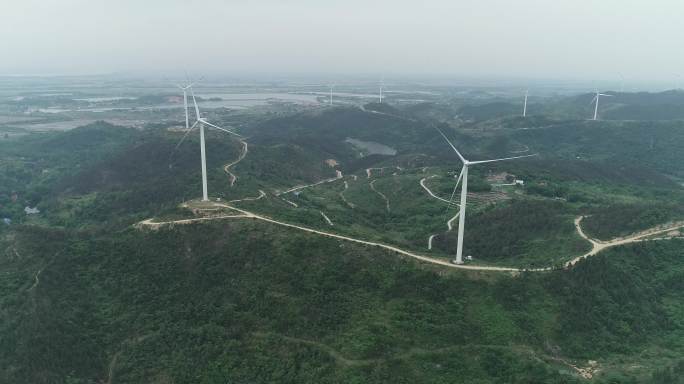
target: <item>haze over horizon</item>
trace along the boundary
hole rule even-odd
[[[678,18],[684,11],[684,4],[673,0],[661,0],[658,7],[646,2],[609,0],[598,2],[587,0],[545,2],[538,0],[507,1],[501,0],[424,1],[420,3],[382,0],[370,4],[357,0],[334,4],[305,0],[283,2],[268,0],[257,3],[242,1],[135,1],[27,0],[4,4],[0,16],[0,33],[5,36],[0,47],[6,54],[0,65],[0,74],[93,74],[130,72],[153,74],[175,74],[187,70],[197,73],[233,74],[299,74],[324,73],[447,76],[549,78],[619,81],[619,72],[631,81],[658,81],[676,83],[684,71],[684,55],[677,50],[674,39],[684,32]]]

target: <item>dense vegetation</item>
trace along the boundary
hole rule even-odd
[[[589,250],[588,243],[577,235],[573,223],[574,216],[558,201],[522,201],[516,200],[504,207],[491,206],[483,212],[467,217],[468,227],[464,241],[465,246],[464,251],[466,255],[474,255],[478,260],[502,262],[509,265],[522,265],[532,267],[545,267],[562,262]],[[457,234],[454,230],[438,244],[452,250],[456,248]]]
[[[244,219],[141,231],[129,225],[144,218],[188,214],[175,207],[200,193],[198,143],[192,136],[176,149],[181,133],[157,126],[134,130],[98,123],[68,132],[30,135],[0,141],[0,216],[12,218],[11,226],[0,222],[0,309],[0,382],[23,383],[173,382],[178,383],[387,383],[580,383],[573,365],[585,367],[598,360],[598,383],[681,383],[684,348],[684,241],[674,240],[612,248],[567,270],[511,275],[446,270],[404,259],[388,252]],[[607,239],[683,218],[681,189],[683,137],[678,122],[646,123],[555,121],[545,118],[499,118],[518,108],[515,103],[497,102],[468,107],[428,103],[403,110],[384,104],[314,110],[265,118],[242,128],[249,137],[249,155],[233,169],[240,179],[232,188],[222,166],[238,158],[242,144],[221,134],[208,134],[209,194],[226,200],[267,193],[263,200],[239,203],[246,209],[289,222],[395,245],[441,258],[453,254],[456,232],[444,232],[454,209],[427,195],[418,182],[424,178],[439,196],[449,197],[460,164],[433,128],[438,118],[468,111],[473,122],[440,126],[473,159],[516,153],[540,153],[539,158],[474,167],[471,176],[465,251],[484,264],[524,266],[555,266],[586,251],[589,244],[577,236],[572,220],[582,214],[589,235]],[[346,137],[392,146],[399,154],[361,156]],[[276,191],[334,176],[337,168],[345,178],[278,198]],[[526,181],[524,186],[497,186],[489,179],[500,173]],[[25,205],[40,207],[40,215],[24,215]],[[429,235],[437,234],[434,250],[425,250]],[[323,211],[334,221],[334,227],[322,220]],[[296,200],[297,209],[280,198]]]
[[[380,251],[280,229],[263,224],[238,224],[190,226],[169,231],[143,233],[133,230],[96,236],[30,227],[22,228],[12,242],[3,241],[3,269],[9,273],[2,283],[2,303],[11,315],[3,320],[1,356],[4,382],[60,382],[71,376],[76,383],[105,380],[111,367],[115,382],[218,382],[233,381],[264,382],[431,382],[439,379],[454,382],[572,382],[571,378],[548,368],[555,358],[604,359],[614,354],[626,354],[660,338],[668,348],[684,348],[684,340],[672,338],[684,331],[677,322],[675,309],[684,305],[678,293],[684,276],[681,242],[641,245],[618,250],[586,261],[572,271],[474,280],[462,273],[441,275]]]
[[[684,218],[684,207],[680,204],[671,204],[662,203],[656,204],[611,205],[603,207],[595,211],[584,222],[584,226],[589,234],[600,239],[609,239],[637,232],[644,228],[648,228]]]

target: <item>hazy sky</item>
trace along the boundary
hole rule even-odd
[[[674,80],[677,72],[684,74],[684,51],[682,47],[684,4],[681,0],[431,0],[279,0],[0,0],[0,74],[54,73],[65,74],[123,72],[171,74],[184,71],[234,74],[257,73],[340,73],[436,75],[612,79],[620,72],[630,79]]]

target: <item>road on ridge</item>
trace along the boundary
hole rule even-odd
[[[158,222],[148,219],[135,224],[136,228],[148,227],[156,229],[166,225],[189,224],[205,221],[234,218],[242,218],[258,220],[319,235],[380,248],[424,262],[445,267],[465,270],[515,273],[525,271],[539,272],[550,271],[552,267],[526,269],[522,268],[501,267],[491,266],[454,264],[446,260],[418,254],[386,244],[359,239],[305,227],[280,221],[250,212],[222,202],[210,202],[214,208],[226,208],[239,213],[238,215],[227,215]],[[647,241],[649,236],[665,233],[684,227],[684,222],[676,223],[668,227],[656,227],[625,238],[618,238],[606,242],[593,239],[586,235],[580,226],[584,216],[580,216],[575,219],[575,226],[579,235],[592,244],[592,249],[588,252],[571,260],[564,264],[564,268],[569,269],[581,260],[595,255],[607,248],[638,242]],[[342,178],[341,172],[337,171],[337,177],[323,180],[313,184],[295,187],[280,193],[275,196],[332,181],[338,180]],[[225,166],[223,170],[232,175],[228,169],[239,162],[246,156],[248,150],[246,141],[241,141],[244,145],[244,150],[236,161]],[[266,195],[261,189],[259,196],[255,198],[247,198],[231,201],[236,202],[248,200],[259,200]],[[434,195],[424,184],[424,177],[419,184],[433,197],[442,201],[447,201]],[[453,220],[459,215],[455,215],[447,224],[451,230]],[[652,240],[669,239],[673,237],[664,237]],[[432,243],[433,235],[429,240],[429,247]],[[328,224],[332,225],[328,218]],[[321,212],[324,218],[327,217]]]
[[[628,237],[618,238],[608,241],[600,241],[587,236],[581,227],[581,222],[584,218],[584,216],[580,216],[575,219],[574,223],[577,231],[580,236],[591,243],[592,249],[588,252],[569,261],[565,264],[566,268],[572,266],[581,260],[595,255],[608,248],[639,242],[648,241],[647,237],[673,231],[679,229],[684,228],[684,223],[675,223],[671,226],[664,228],[656,227],[634,234]],[[665,237],[663,238],[659,238],[658,240],[674,238],[675,237]]]

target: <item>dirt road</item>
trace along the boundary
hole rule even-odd
[[[319,211],[324,220],[326,221],[328,225],[333,226],[334,226],[333,222],[330,219],[324,212],[320,211]]]
[[[370,182],[370,188],[376,193],[385,201],[386,205],[386,209],[389,214],[390,211],[390,202],[388,198],[382,193],[375,188],[374,184],[377,180],[377,179]]]
[[[587,236],[581,227],[581,222],[585,216],[581,216],[576,218],[574,223],[577,231],[580,236],[592,244],[592,249],[584,255],[579,256],[565,264],[566,267],[571,267],[581,260],[597,254],[603,250],[613,247],[638,242],[649,241],[648,237],[651,236],[669,232],[677,229],[684,228],[684,223],[679,222],[665,227],[658,226],[623,238],[618,238],[608,241],[597,240]],[[675,237],[661,237],[661,238],[651,240],[664,240],[673,238]]]
[[[335,181],[343,178],[342,172],[338,171],[335,172],[337,173],[336,177],[331,178],[322,180],[311,184],[303,185],[299,185],[291,188],[282,192],[278,192],[277,191],[276,196],[278,196],[301,190],[307,188],[313,187],[318,185]]]
[[[431,175],[431,176],[421,179],[420,182],[421,187],[432,197],[440,201],[450,204],[450,203],[458,206],[458,204],[451,202],[448,200],[443,198],[436,195],[426,186],[425,182],[429,179],[436,177],[438,176],[436,175]]]
[[[549,271],[552,267],[529,269],[491,266],[454,264],[446,260],[422,255],[382,243],[368,241],[305,227],[276,220],[250,212],[222,202],[211,202],[212,208],[226,208],[239,213],[239,214],[176,220],[161,222],[156,222],[152,219],[147,219],[134,225],[139,229],[145,228],[158,229],[164,226],[178,224],[182,225],[205,221],[236,218],[244,218],[258,220],[302,231],[332,238],[380,248],[424,262],[446,267],[466,270],[515,273],[523,271],[532,271],[536,272]],[[577,233],[592,244],[592,250],[565,263],[564,268],[570,268],[581,260],[594,255],[607,248],[637,242],[651,240],[663,240],[672,238],[668,236],[655,239],[648,239],[648,237],[684,228],[684,222],[677,223],[667,226],[659,226],[633,235],[625,238],[619,238],[605,242],[593,239],[587,236],[581,228],[582,215],[574,220]],[[343,178],[341,171],[337,171],[336,177],[320,181],[312,184],[297,186],[275,195],[296,207],[296,204],[284,199],[280,195],[325,183],[335,181]],[[229,169],[243,159],[249,150],[245,141],[241,141],[244,145],[243,150],[237,160],[224,166],[224,170],[232,176],[231,186],[237,178]],[[425,184],[426,179],[436,177],[435,175],[421,179],[420,183],[430,196],[441,201],[449,203],[449,201],[435,195]],[[249,200],[259,200],[267,195],[261,190],[259,196],[254,198],[245,198],[227,202],[232,203]],[[387,211],[390,212],[389,200],[372,186],[374,181],[370,183],[371,188],[385,199]],[[454,220],[458,217],[458,213],[447,222],[448,229],[452,230]],[[431,235],[428,241],[428,249],[432,249],[432,241],[436,235]],[[322,211],[321,214],[331,227],[332,222]],[[370,179],[371,173],[369,167],[366,171]],[[38,280],[36,275],[36,285]]]
[[[230,168],[237,164],[245,158],[248,152],[248,145],[246,141],[240,139],[240,143],[244,146],[240,154],[236,160],[231,163],[224,165],[224,171],[229,175],[230,179],[230,185],[232,188],[237,180],[237,176],[230,171]]]
[[[151,218],[135,225],[139,228],[146,227],[158,228],[165,225],[178,224],[190,224],[195,222],[233,218],[242,218],[258,220],[319,235],[380,248],[424,262],[446,267],[466,270],[496,272],[517,272],[528,271],[537,272],[550,271],[552,267],[526,269],[527,268],[519,268],[473,265],[457,265],[445,260],[418,254],[389,245],[381,243],[368,241],[283,222],[263,216],[226,204],[215,202],[214,206],[230,209],[240,213],[239,215],[230,215],[163,222],[153,222]],[[668,232],[680,228],[684,228],[684,222],[676,225],[644,231],[630,237],[616,239],[606,242],[602,242],[589,238],[582,230],[580,224],[583,217],[578,217],[575,221],[575,225],[580,235],[592,244],[593,250],[564,264],[565,268],[571,268],[580,260],[594,255],[607,248],[642,241],[647,241],[646,237]]]
[[[349,208],[354,209],[355,207],[355,205],[347,200],[344,194],[349,187],[349,185],[347,181],[345,179],[344,183],[344,187],[343,191],[339,192],[339,195],[344,202]]]

